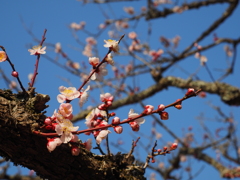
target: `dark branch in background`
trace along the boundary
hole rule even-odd
[[[199,89],[203,89],[201,90],[212,94],[216,94],[220,96],[222,101],[227,104],[230,105],[240,105],[240,89],[238,88],[225,83],[215,82],[218,84],[218,88],[215,83],[210,83],[203,81],[198,80],[194,81],[190,80],[192,79],[186,80],[172,76],[168,76],[168,77],[163,78],[156,84],[151,86],[145,90],[142,91],[137,94],[115,101],[109,109],[112,110],[112,109],[116,109],[124,105],[134,104],[135,103],[139,102],[139,100],[142,100],[152,96],[161,91],[171,86],[176,87],[183,89],[186,89],[190,87],[192,88]],[[84,119],[90,111],[91,110],[85,110],[80,113],[74,117],[72,121],[76,121],[82,119]]]

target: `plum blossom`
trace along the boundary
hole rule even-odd
[[[114,61],[112,56],[110,52],[105,59],[106,62],[111,65],[114,66]]]
[[[154,110],[154,106],[150,105],[147,105],[143,108],[145,108],[144,113],[149,114]]]
[[[134,8],[132,7],[124,7],[124,11],[129,14],[132,15],[134,14]]]
[[[53,139],[48,139],[47,148],[49,152],[53,152],[51,151],[55,150],[56,147],[62,144],[62,142],[60,138],[51,138]]]
[[[73,110],[72,105],[69,103],[62,103],[61,105],[60,103],[59,112],[59,113],[65,117],[68,117],[72,114]]]
[[[129,38],[132,39],[136,39],[137,35],[134,31],[132,33],[131,31],[128,35]]]
[[[95,57],[89,57],[89,64],[90,64],[94,67],[96,67],[99,63],[100,62],[99,58]]]
[[[133,121],[129,123],[132,128],[133,131],[138,131],[139,130],[139,126],[145,122],[145,119],[143,118],[138,118]],[[131,108],[128,114],[128,119],[132,119],[137,117],[138,116],[140,115],[136,113],[135,114],[133,109],[132,109]]]
[[[79,126],[74,127],[71,121],[67,119],[63,119],[62,122],[60,122],[56,125],[55,130],[57,133],[57,134],[61,136],[60,138],[63,143],[65,143],[69,142],[72,138],[73,134],[72,135],[72,131],[76,131],[79,127]]]
[[[110,94],[110,93],[106,93],[104,94],[100,94],[100,100],[103,102],[111,101],[112,102],[114,98],[113,95]]]
[[[103,76],[105,76],[109,73],[108,72],[106,68],[105,70],[106,64],[102,64],[91,77],[91,81],[92,80],[102,81],[103,80]]]
[[[97,117],[106,117],[107,115],[105,111],[100,110],[97,108],[93,109],[92,110],[88,115],[87,115],[85,119],[86,119],[86,122],[85,123],[88,128],[92,128],[96,126],[98,124],[96,120],[97,120]]]
[[[59,90],[61,94],[60,93],[57,97],[57,99],[59,103],[62,103],[66,100],[72,100],[79,97],[80,96],[80,92],[78,91],[77,90],[75,87],[69,87],[67,88],[63,86],[61,86],[60,85]]]
[[[97,43],[97,41],[92,37],[88,37],[87,39],[86,37],[86,42],[91,45],[96,45]]]
[[[86,102],[89,95],[87,91],[90,89],[90,85],[88,85],[88,86],[84,91],[80,92],[80,99],[79,104],[81,108],[85,102]]]
[[[107,44],[104,44],[104,47],[109,48],[110,48],[116,53],[120,52],[119,51],[119,46],[118,45],[119,41],[108,39],[110,40],[105,40],[103,41]]]
[[[55,44],[55,51],[54,49],[55,53],[60,53],[61,51],[61,42],[60,44],[59,42]]]
[[[0,51],[0,62],[3,62],[7,60],[7,56],[5,52],[4,51]]]
[[[84,144],[86,149],[89,151],[91,150],[92,146],[92,139],[88,139]]]
[[[103,141],[102,140],[106,138],[109,133],[111,133],[111,131],[109,130],[104,130],[100,131],[101,132],[97,135],[96,140],[97,144],[99,144]]]
[[[32,49],[28,49],[28,50],[30,53],[30,55],[35,55],[46,54],[46,50],[45,52],[46,46],[42,48],[42,46],[38,45],[37,46],[33,46]]]

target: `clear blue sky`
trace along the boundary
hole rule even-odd
[[[28,49],[33,45],[38,45],[26,31],[21,20],[22,19],[27,27],[40,39],[45,28],[47,29],[46,42],[55,44],[59,41],[71,59],[77,62],[88,61],[88,58],[84,57],[81,52],[73,50],[79,48],[68,27],[70,23],[75,22],[86,21],[86,29],[93,32],[98,32],[97,28],[99,24],[104,22],[105,18],[102,14],[101,9],[111,18],[120,17],[130,17],[123,10],[123,6],[134,6],[136,11],[139,12],[141,7],[146,5],[144,1],[129,3],[125,2],[108,5],[102,5],[90,4],[84,5],[80,2],[74,0],[68,1],[53,0],[49,1],[45,0],[27,0],[23,1],[13,0],[11,1],[1,1],[1,13],[0,44],[6,48],[9,56],[16,68],[25,87],[27,87],[28,80],[27,75],[33,72],[35,61],[35,57],[29,55]],[[180,46],[178,50],[181,50],[191,43],[199,34],[203,30],[222,14],[227,5],[223,4],[215,7],[207,7],[200,10],[194,10],[178,15],[172,15],[164,19],[150,21],[152,28],[152,35],[149,42],[152,49],[162,48],[159,42],[159,36],[164,36],[168,38],[172,38],[177,35],[181,36]],[[237,119],[240,115],[238,107],[230,107],[226,106],[220,101],[218,96],[207,95],[207,99],[193,98],[184,103],[184,110],[169,109],[170,116],[170,120],[165,122],[168,127],[171,127],[180,137],[182,134],[182,129],[186,130],[188,126],[193,126],[196,137],[201,143],[201,135],[203,131],[198,123],[194,118],[204,111],[206,117],[213,118],[217,116],[216,112],[213,112],[207,104],[210,101],[216,105],[221,106],[227,114],[231,111]],[[61,85],[68,86],[68,84],[60,79],[65,78],[70,79],[74,86],[79,87],[81,82],[79,78],[55,66],[50,62],[41,57],[39,68],[39,73],[35,87],[38,93],[48,94],[52,97],[49,103],[50,106],[47,114],[50,116],[54,109],[58,108],[58,103],[55,98],[59,92],[57,88]],[[225,22],[216,32],[219,37],[239,38],[240,26],[239,22],[240,12],[239,6],[230,19]],[[214,76],[218,77],[220,73],[215,69],[222,69],[226,67],[226,57],[223,51],[223,44],[210,51],[203,52],[209,58],[208,67],[214,72]],[[145,104],[152,104],[156,106],[161,103],[168,104],[183,96],[184,92],[181,90],[169,87],[169,91],[162,92],[149,99],[144,101]],[[191,73],[199,67],[199,61],[192,56],[179,65]],[[217,172],[205,164],[204,174],[203,172],[195,179],[215,179],[220,176]],[[147,30],[145,21],[141,20],[134,30],[139,34],[139,38],[143,41],[147,41],[146,34]],[[108,51],[103,46],[103,40],[108,39],[107,30],[98,39],[99,56],[102,57]],[[130,130],[127,126],[121,137],[125,142],[124,148],[129,150],[131,142]],[[235,69],[234,75],[224,80],[224,81],[239,87],[239,78],[240,72]],[[176,67],[173,68],[164,75],[174,75],[184,78],[189,77]],[[141,112],[141,110],[138,105],[133,105],[127,107],[122,110],[117,110],[116,113],[121,115],[124,119],[131,107]],[[141,128],[141,132],[150,134],[152,120],[150,117],[148,122]],[[211,80],[205,69],[202,68],[198,75],[202,80],[211,81]],[[143,81],[143,77],[139,77],[136,82],[143,88],[150,85],[153,81]],[[10,78],[11,69],[7,63],[1,63],[0,66]],[[127,64],[131,58],[115,58],[118,63]],[[196,160],[193,165],[195,173],[204,164],[198,163]],[[52,47],[47,47],[47,56],[55,57]],[[174,141],[173,138],[162,132],[165,142]],[[212,42],[213,35],[199,44],[204,45]],[[222,124],[217,124],[210,121],[206,125],[217,128]],[[84,42],[87,36],[80,32],[78,33],[80,40]],[[139,147],[137,151],[145,156],[148,154]],[[6,88],[4,81],[0,79],[0,88]],[[168,158],[167,156],[156,158],[166,162]],[[127,33],[133,31],[129,28],[122,33]],[[159,148],[166,145],[160,141]],[[75,113],[79,111],[79,107],[75,106]],[[84,124],[80,124],[82,130],[85,128]],[[236,61],[236,67],[239,67],[239,61]],[[92,97],[98,99],[98,95],[92,95]],[[89,138],[82,135],[81,139]],[[112,136],[117,139],[121,136]],[[149,170],[146,175],[149,177]],[[91,100],[86,106],[91,104]],[[238,54],[240,54],[239,47]]]

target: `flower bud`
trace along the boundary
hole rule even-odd
[[[115,126],[114,129],[115,132],[119,134],[121,134],[123,130],[123,127],[121,126]]]
[[[169,116],[167,112],[163,111],[159,113],[162,120],[168,120],[169,118]]]
[[[118,125],[120,122],[120,118],[118,117],[114,117],[112,120],[112,124],[114,125]]]
[[[156,151],[160,154],[162,150],[160,149],[159,149]]]
[[[158,111],[163,111],[165,108],[166,107],[162,104],[161,103],[158,107]]]
[[[16,78],[18,77],[18,72],[16,71],[12,71],[12,74],[11,75]]]
[[[178,146],[178,144],[177,143],[173,143],[171,147],[172,150],[176,149]]]
[[[134,121],[129,123],[133,131],[137,131],[135,132],[139,131],[140,126],[139,125],[137,122]]]
[[[195,91],[193,88],[189,88],[186,93],[185,95],[188,96],[192,95],[196,92]]]
[[[52,120],[51,117],[48,117],[44,120],[44,124],[47,125],[51,125],[52,124]]]
[[[168,151],[166,150],[168,149],[165,145],[163,149],[164,151]]]
[[[177,99],[176,102],[178,101],[180,101],[175,105],[174,106],[174,107],[180,110],[182,107],[181,103],[183,102],[178,100],[182,100],[181,99]]]
[[[44,128],[47,130],[52,130],[52,125],[46,125]]]
[[[80,152],[80,149],[76,146],[72,146],[71,151],[72,155],[74,156],[78,156]]]

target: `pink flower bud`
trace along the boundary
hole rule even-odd
[[[182,103],[181,101],[179,102],[175,105],[174,106],[175,108],[180,109],[182,108],[181,102]],[[180,100],[182,99],[177,99],[176,102]]]
[[[163,150],[159,149],[157,151],[158,153],[162,153],[160,152]]]
[[[177,143],[173,143],[171,147],[172,150],[176,149],[178,146],[178,144]]]
[[[163,149],[164,151],[168,151],[166,150],[168,149],[165,145]]]
[[[163,111],[159,113],[162,120],[168,120],[169,118],[169,116],[167,112]]]
[[[192,88],[190,88],[186,91],[188,92],[184,95],[188,96],[193,95],[195,92],[196,91]]]
[[[140,126],[139,125],[137,122],[134,121],[129,123],[133,131],[139,131]]]
[[[44,127],[46,130],[52,130],[52,125],[48,125]]]
[[[114,125],[118,125],[120,122],[120,118],[118,117],[114,117],[112,121],[113,126]]]
[[[123,130],[122,126],[115,126],[114,129],[115,132],[119,134],[121,134]]]
[[[58,124],[59,123],[52,123],[52,130],[56,130],[55,129]]]
[[[11,75],[16,78],[18,77],[18,72],[16,71],[12,71],[12,74]]]
[[[72,155],[74,156],[78,156],[80,153],[80,149],[76,146],[72,146],[71,151]]]
[[[158,107],[158,111],[163,111],[165,108],[166,107],[162,104],[161,103]]]
[[[48,117],[44,120],[44,124],[47,125],[51,125],[52,124],[52,120],[51,117]]]

